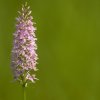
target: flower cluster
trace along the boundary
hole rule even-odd
[[[19,13],[18,11],[19,15],[17,19],[16,17],[17,22],[16,27],[16,32],[14,34],[14,40],[12,52],[12,60],[11,64],[14,75],[14,79],[19,81],[22,85],[27,86],[27,83],[30,82],[34,83],[37,78],[35,76],[35,72],[37,69],[36,67],[38,56],[36,52],[37,48],[36,42],[37,38],[36,39],[35,32],[36,28],[32,25],[36,24],[32,22],[33,18],[31,15],[31,11],[29,5],[28,7],[27,3],[24,5],[22,5],[22,9]]]

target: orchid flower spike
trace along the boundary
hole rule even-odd
[[[35,71],[37,71],[37,66],[36,68],[38,56],[36,52],[37,48],[36,41],[37,39],[35,33],[36,28],[34,26],[35,23],[32,21],[33,19],[32,15],[31,17],[31,12],[30,8],[27,4],[26,2],[25,5],[22,5],[22,10],[17,12],[19,13],[19,15],[16,19],[17,23],[16,24],[16,30],[14,34],[13,33],[14,39],[12,51],[12,55],[11,66],[14,76],[14,79],[18,81],[25,87],[26,87],[29,82],[30,82],[34,83],[37,78],[35,76]]]

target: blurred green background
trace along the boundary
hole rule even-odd
[[[29,5],[30,5],[33,12],[32,13],[34,20],[37,24],[36,25],[37,29],[36,33],[38,40],[37,42],[38,46],[39,63],[38,66],[39,70],[37,73],[37,77],[40,79],[34,85],[30,85],[27,89],[27,100],[100,100],[100,0],[27,0]],[[12,35],[15,30],[15,17],[17,17],[17,11],[21,9],[21,4],[24,3],[24,0],[0,0],[0,100],[23,100],[23,95],[21,86],[13,81],[12,73],[10,67],[10,63],[12,44],[13,38],[12,40]]]

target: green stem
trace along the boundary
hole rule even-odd
[[[26,100],[26,95],[25,86],[23,86],[23,100]]]

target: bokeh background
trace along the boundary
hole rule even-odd
[[[39,69],[36,76],[40,79],[33,85],[29,85],[26,91],[27,93],[27,100],[100,100],[100,0],[27,0],[28,4],[30,5],[33,12],[32,13],[34,20],[37,24],[36,25],[37,29],[36,33],[38,40],[37,42],[38,46],[39,64],[37,66]],[[13,82],[13,78],[10,66],[11,53],[13,37],[12,35],[15,31],[15,18],[18,16],[17,11],[21,9],[21,4],[25,2],[25,0],[0,0],[0,100],[23,100],[23,92],[21,86],[17,83]]]

